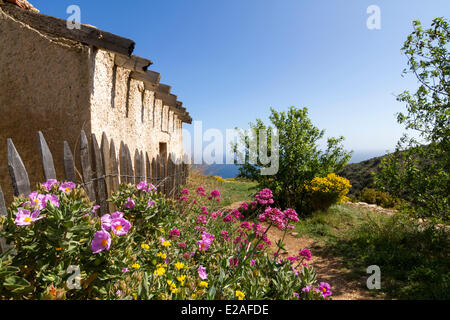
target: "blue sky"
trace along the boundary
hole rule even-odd
[[[171,85],[173,93],[177,94],[195,120],[202,120],[204,129],[215,128],[222,129],[238,127],[246,128],[255,118],[268,119],[270,106],[282,111],[291,106],[308,107],[314,124],[331,136],[346,136],[345,146],[357,152],[381,152],[393,149],[403,130],[396,122],[395,113],[404,110],[404,105],[396,101],[395,95],[417,86],[414,78],[402,78],[402,71],[406,66],[406,57],[401,54],[400,49],[407,36],[412,30],[412,20],[419,19],[427,26],[437,16],[450,17],[450,1],[446,0],[333,0],[327,1],[283,0],[279,1],[267,0],[152,0],[118,1],[30,0],[42,13],[67,19],[66,8],[72,4],[80,5],[83,23],[94,25],[103,30],[133,39],[137,43],[135,54],[154,60],[153,70],[162,73],[162,82]],[[378,5],[381,10],[381,30],[370,30],[366,27],[367,9],[371,5]]]

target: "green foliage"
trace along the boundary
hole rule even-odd
[[[381,290],[387,294],[389,298],[402,299],[439,299],[446,300],[450,298],[448,285],[450,278],[450,260],[448,255],[449,241],[449,235],[447,230],[428,224],[422,224],[405,215],[398,214],[385,219],[368,218],[361,224],[351,229],[338,241],[330,242],[327,247],[332,253],[343,257],[347,267],[357,270],[362,277],[366,272],[366,268],[371,265],[380,266],[382,279]]]
[[[337,174],[346,178],[349,180],[352,186],[349,193],[349,197],[352,196],[358,197],[361,192],[364,188],[374,188],[374,175],[380,170],[379,167],[381,160],[386,156],[369,159],[358,163],[347,164],[341,172],[340,170]]]
[[[393,208],[399,205],[400,205],[401,201],[397,198],[392,196],[388,193],[373,189],[369,188],[364,188],[361,192],[359,199],[360,201],[365,202],[371,204],[375,204],[384,208]]]
[[[398,96],[398,101],[405,103],[407,107],[407,114],[399,113],[397,121],[417,134],[420,138],[413,138],[405,136],[400,140],[395,153],[386,158],[381,164],[381,170],[376,179],[376,185],[383,190],[401,197],[408,201],[415,210],[417,216],[435,218],[441,220],[450,220],[449,198],[450,182],[449,170],[450,166],[450,114],[450,54],[449,50],[450,32],[450,26],[448,20],[441,18],[435,18],[429,29],[424,29],[419,21],[414,21],[414,30],[409,36],[402,49],[408,58],[409,72],[416,76],[420,84],[418,90],[412,94],[407,90]]]
[[[245,148],[245,163],[240,168],[240,176],[252,179],[258,182],[260,188],[267,188],[271,189],[279,207],[291,207],[302,213],[307,213],[308,209],[306,205],[307,191],[305,185],[316,177],[323,176],[342,170],[350,158],[350,153],[344,150],[342,144],[344,137],[327,139],[327,146],[325,150],[320,150],[318,143],[324,136],[324,131],[314,126],[308,116],[308,108],[299,109],[292,107],[286,112],[278,112],[271,108],[270,120],[273,126],[267,126],[258,118],[255,124],[251,123],[250,127],[255,131],[256,135],[249,138],[241,135],[241,142]],[[274,151],[270,147],[275,136],[279,139],[279,169],[274,175],[260,175],[260,168],[268,168],[271,164],[262,164],[251,145],[258,145],[260,134],[263,130],[267,132],[268,148],[269,154]],[[252,163],[251,159],[258,159],[257,163]]]

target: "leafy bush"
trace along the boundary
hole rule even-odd
[[[398,114],[397,121],[409,130],[413,130],[414,134],[409,136],[405,135],[399,142],[395,152],[381,162],[381,170],[376,176],[375,182],[378,188],[400,197],[408,201],[414,209],[416,216],[425,217],[448,222],[450,218],[449,188],[450,184],[449,164],[450,154],[450,55],[449,47],[450,40],[450,24],[448,20],[443,18],[435,18],[429,29],[424,29],[419,21],[412,22],[414,29],[405,42],[402,50],[408,58],[408,72],[415,75],[419,83],[419,87],[415,93],[406,91],[399,95],[397,100],[406,104],[407,112]]]
[[[290,208],[284,211],[271,207],[267,197],[271,194],[266,190],[256,197],[256,205],[248,208],[254,212],[248,220],[243,220],[244,203],[239,210],[220,211],[220,193],[217,189],[207,193],[201,186],[194,192],[185,189],[178,200],[166,199],[143,181],[137,186],[123,184],[110,200],[119,211],[98,216],[95,211],[100,208],[89,203],[83,189],[71,183],[61,184],[55,181],[49,181],[27,198],[17,198],[8,210],[8,216],[2,220],[0,236],[5,237],[11,248],[0,256],[0,298],[9,299],[240,299],[330,299],[331,293],[328,283],[317,283],[315,271],[306,264],[312,258],[308,249],[301,250],[296,256],[283,259],[277,255],[283,247],[282,241],[277,243],[278,251],[274,256],[266,251],[270,243],[266,232],[271,228],[279,228],[287,232],[298,218],[296,212]],[[71,270],[79,270],[79,275],[75,274]]]
[[[317,177],[305,185],[305,188],[307,192],[306,203],[307,213],[312,213],[318,211],[326,211],[334,204],[335,204],[350,200],[346,196],[351,187],[350,182],[346,179],[333,173],[323,178]]]
[[[371,204],[375,204],[384,208],[392,208],[396,207],[401,204],[401,200],[397,198],[390,195],[389,193],[369,188],[365,188],[361,191],[360,198],[359,196],[360,201],[365,202]]]

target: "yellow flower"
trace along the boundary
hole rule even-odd
[[[167,255],[163,253],[160,252],[155,256],[159,257],[164,260],[167,258]]]
[[[157,269],[156,269],[154,273],[154,274],[158,276],[162,276],[166,273],[166,269],[165,268],[161,268],[161,267]]]
[[[131,267],[135,269],[139,269],[142,267],[138,264],[136,263],[131,266]]]
[[[163,247],[170,247],[171,245],[172,244],[168,241],[163,241],[162,243]]]
[[[147,244],[143,243],[142,245],[141,243],[141,248],[145,250],[149,250],[150,248],[151,247]]]
[[[184,263],[177,262],[175,265],[175,266],[177,270],[181,270],[184,266]]]
[[[237,290],[236,292],[236,296],[238,299],[239,300],[243,300],[245,298],[245,294],[241,291]]]
[[[161,264],[161,263],[155,266],[158,268],[167,268],[168,267],[167,264]]]
[[[202,281],[201,281],[199,285],[201,287],[208,288],[208,282]]]
[[[170,289],[173,294],[174,294],[178,293],[179,289],[175,287],[171,287]]]
[[[181,275],[183,276],[178,276],[177,279],[180,283],[181,286],[184,286],[185,281],[186,277],[186,275]]]

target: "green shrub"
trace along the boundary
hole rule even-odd
[[[361,274],[365,274],[367,266],[378,265],[381,270],[381,290],[388,294],[388,298],[405,299],[441,299],[446,300],[450,299],[449,289],[450,269],[450,259],[448,255],[449,241],[449,232],[444,228],[437,228],[436,225],[421,223],[412,219],[408,215],[400,213],[380,220],[370,219],[352,230],[339,242],[328,245],[332,253],[343,256],[345,262],[349,267],[360,270]]]
[[[371,204],[375,204],[384,208],[392,208],[396,207],[401,204],[401,203],[400,199],[391,196],[389,193],[369,188],[364,188],[361,192],[359,197],[360,201],[365,202]]]

